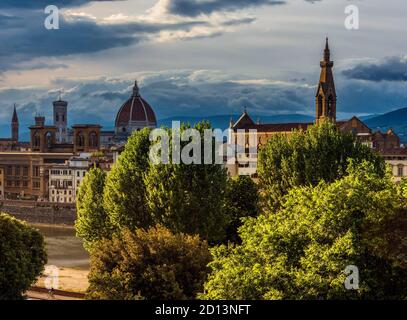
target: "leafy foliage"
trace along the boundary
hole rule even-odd
[[[147,230],[139,229],[134,232],[125,229],[119,234],[113,236],[112,240],[101,240],[92,252],[91,267],[89,278],[90,285],[88,291],[88,298],[95,299],[194,299],[197,293],[201,291],[207,274],[207,265],[210,260],[210,255],[206,242],[200,240],[198,236],[193,236],[181,234],[173,234],[163,227],[157,226]]]
[[[104,208],[103,197],[103,192],[105,183],[106,175],[100,168],[92,168],[86,175],[82,182],[78,192],[76,205],[77,207],[77,220],[75,221],[76,235],[84,240],[84,246],[89,252],[93,243],[103,238],[107,238],[112,234],[112,229],[109,218]]]
[[[224,205],[224,209],[229,218],[229,222],[227,226],[227,240],[234,242],[239,242],[240,240],[237,232],[239,227],[242,225],[242,219],[248,217],[255,217],[259,214],[259,209],[258,205],[259,201],[259,197],[258,188],[255,182],[248,176],[237,176],[228,180],[225,196]]]
[[[47,258],[44,246],[44,240],[41,234],[37,230],[18,220],[4,213],[0,213],[0,300],[21,299],[22,295],[36,280],[43,270],[44,266],[47,261]]]
[[[351,162],[344,177],[331,183],[321,182],[316,186],[304,186],[294,187],[282,201],[282,206],[279,210],[249,219],[241,229],[242,246],[220,246],[212,250],[214,260],[210,265],[213,271],[205,285],[205,293],[200,297],[208,299],[401,299],[407,298],[407,269],[387,254],[382,249],[387,242],[386,235],[383,231],[384,226],[395,219],[401,203],[406,204],[407,200],[391,180],[390,176],[383,176],[371,162],[364,162],[360,165]],[[347,276],[344,271],[347,265],[354,265],[359,268],[360,278],[360,288],[356,290],[345,290],[344,282]]]
[[[134,229],[140,227],[148,227],[153,223],[146,203],[145,196],[146,191],[143,177],[146,171],[149,167],[149,155],[150,141],[149,139],[150,129],[146,128],[133,134],[129,139],[123,152],[107,177],[104,195],[104,203],[106,211],[109,215],[112,224],[118,231],[122,228],[127,228]]]
[[[147,204],[155,223],[161,224],[174,232],[181,232],[191,234],[197,234],[209,241],[221,241],[225,235],[225,229],[226,217],[222,208],[227,178],[227,171],[221,164],[185,164],[181,160],[180,164],[150,164],[149,171],[145,178],[146,188]],[[194,127],[203,135],[203,130],[211,128],[207,122],[201,122]],[[185,126],[180,130],[185,130],[190,127]],[[189,143],[184,142],[183,146]],[[202,162],[204,156],[202,152]]]
[[[349,159],[353,159],[355,163],[360,163],[366,160],[372,163],[380,176],[384,176],[386,169],[385,163],[381,156],[375,153],[368,147],[356,141],[352,134],[340,132],[334,123],[325,122],[319,125],[309,127],[307,131],[294,131],[291,135],[279,134],[273,135],[265,146],[261,148],[258,161],[258,173],[265,206],[274,209],[278,207],[282,198],[292,187],[309,185],[316,186],[322,181],[331,182],[341,178],[346,172]]]

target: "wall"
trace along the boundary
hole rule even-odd
[[[60,205],[56,206],[49,203],[37,203],[33,201],[19,201],[5,200],[0,202],[1,206],[0,211],[10,214],[18,219],[33,223],[55,224],[60,225],[74,225],[76,214],[75,206],[71,205]]]

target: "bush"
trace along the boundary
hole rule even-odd
[[[47,257],[45,252],[43,236],[35,229],[20,221],[4,213],[0,213],[0,300],[17,299],[21,299],[23,294],[36,280],[43,270],[44,266],[47,261]]]
[[[207,265],[210,259],[207,243],[200,240],[198,236],[193,236],[181,234],[173,234],[162,226],[151,227],[148,231],[140,229],[133,232],[125,228],[120,234],[115,234],[111,240],[102,240],[93,248],[91,256],[91,268],[89,276],[90,285],[87,294],[89,299],[166,299],[194,299],[198,292],[202,291],[207,272]]]

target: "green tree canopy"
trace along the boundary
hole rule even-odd
[[[227,240],[234,242],[239,242],[240,240],[237,231],[242,224],[242,218],[251,217],[256,217],[259,212],[259,197],[258,188],[255,182],[249,176],[239,176],[228,179],[227,187],[225,192],[224,209],[229,219],[226,232],[227,236]]]
[[[4,213],[0,213],[0,300],[21,299],[23,294],[36,280],[43,270],[44,266],[47,261],[47,257],[44,246],[44,240],[42,235],[37,230],[18,220]]]
[[[322,182],[315,186],[305,186],[292,188],[286,197],[280,210],[249,219],[241,229],[242,245],[233,247],[220,246],[213,249],[214,260],[210,265],[213,271],[205,285],[205,292],[201,297],[209,299],[401,299],[407,298],[407,269],[381,249],[388,243],[383,228],[393,223],[401,204],[406,204],[407,200],[397,188],[389,176],[382,176],[372,163],[364,162],[361,166],[351,165],[343,178],[332,183]],[[360,277],[360,286],[358,290],[347,290],[344,285],[346,277],[345,268],[350,265],[358,266]]]
[[[153,222],[146,203],[145,194],[145,185],[143,177],[149,166],[149,157],[150,141],[149,139],[150,129],[146,128],[138,132],[134,132],[128,140],[125,149],[112,169],[107,178],[104,194],[104,201],[105,209],[109,216],[113,226],[117,229],[126,228],[134,229],[140,227],[149,227]]]
[[[77,220],[75,221],[76,235],[84,240],[84,246],[89,252],[93,243],[103,238],[107,238],[112,234],[112,229],[109,217],[104,208],[103,197],[106,175],[100,168],[92,168],[86,175],[82,182],[78,192],[76,205],[77,207]]]
[[[204,164],[204,151],[200,156],[202,164],[186,164],[182,162],[178,164],[171,163],[167,164],[163,163],[157,164],[150,163],[150,169],[145,178],[147,202],[149,208],[155,222],[163,225],[174,232],[181,232],[191,234],[197,234],[209,241],[218,241],[223,240],[225,233],[226,216],[222,207],[227,179],[227,171],[222,164]],[[200,149],[204,150],[203,130],[211,128],[207,122],[201,122],[194,127],[202,134]],[[185,125],[181,128],[182,132],[190,127]],[[212,155],[215,154],[215,144],[213,144]],[[184,148],[190,141],[182,143]],[[171,130],[167,131],[171,136]],[[170,146],[172,151],[172,140]]]
[[[203,285],[208,271],[207,266],[211,258],[206,241],[200,241],[199,236],[193,236],[181,234],[174,234],[159,225],[148,230],[139,229],[134,232],[125,229],[119,234],[114,235],[112,240],[103,240],[96,245],[92,253],[89,281],[88,297],[92,299],[138,299],[142,298],[149,299],[194,299],[198,292],[202,291]]]
[[[258,174],[265,205],[272,208],[277,208],[283,195],[287,194],[291,187],[306,185],[317,185],[320,181],[331,182],[342,177],[346,172],[349,159],[353,159],[357,164],[367,160],[373,164],[377,173],[384,177],[386,169],[385,163],[381,156],[356,140],[352,133],[342,133],[334,123],[326,122],[319,125],[310,126],[307,131],[295,131],[289,135],[283,134],[277,134],[272,136],[259,152],[258,167]]]

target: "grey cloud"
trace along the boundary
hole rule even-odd
[[[93,2],[104,2],[123,1],[127,0],[52,0],[54,1],[46,0],[1,0],[0,5],[0,9],[43,9],[47,6],[52,4],[62,8],[63,7],[74,7],[79,6]]]
[[[169,13],[177,15],[195,17],[202,14],[210,14],[217,11],[233,11],[251,7],[259,6],[264,5],[281,5],[287,2],[283,0],[211,0],[207,1],[195,0],[170,0],[166,8]]]
[[[0,15],[0,25],[9,23],[13,23],[14,27],[7,29],[7,32],[0,32],[0,41],[5,44],[0,47],[0,70],[21,69],[18,64],[23,62],[25,63],[35,58],[50,57],[58,57],[76,54],[81,54],[92,53],[112,48],[129,46],[137,43],[143,40],[147,36],[160,32],[162,30],[188,30],[197,25],[204,25],[207,23],[202,21],[185,22],[170,24],[164,24],[138,23],[140,22],[117,24],[100,24],[91,19],[81,17],[80,19],[67,19],[62,16],[60,17],[60,30],[48,30],[43,27],[44,15],[34,12],[28,12],[21,16],[17,16],[12,19],[8,16]]]
[[[362,63],[357,65],[350,69],[344,70],[343,75],[349,79],[353,79],[371,81],[375,82],[384,81],[407,81],[407,58],[395,57],[388,57],[377,63]]]

